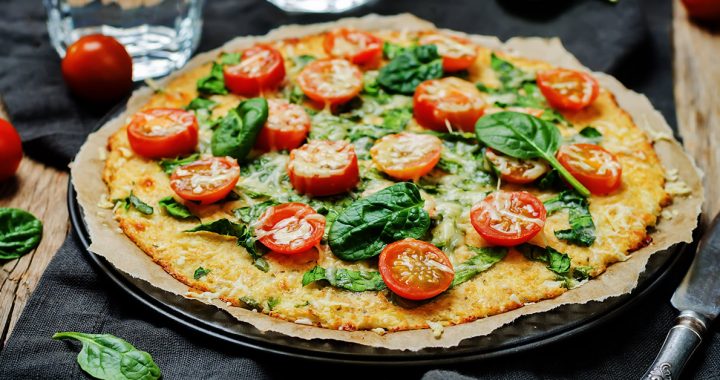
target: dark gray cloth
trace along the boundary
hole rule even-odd
[[[298,377],[366,379],[375,377],[394,378],[459,379],[473,378],[511,379],[580,378],[638,379],[658,350],[675,314],[667,300],[688,264],[688,259],[661,287],[610,322],[575,337],[526,353],[474,363],[436,368],[385,369],[331,365],[263,355],[257,352],[225,346],[216,340],[187,331],[162,318],[124,294],[90,263],[71,236],[53,259],[16,326],[7,346],[0,353],[0,377],[11,379],[51,379],[86,378],[75,362],[78,345],[49,339],[54,332],[67,330],[112,333],[151,353],[167,379],[254,379]],[[647,94],[672,125],[675,124],[669,41],[671,9],[669,0],[622,1],[617,6],[601,0],[505,1],[485,1],[384,0],[352,15],[374,12],[389,14],[409,11],[445,27],[468,32],[496,35],[504,39],[517,35],[560,36],[568,48],[593,69],[612,72],[631,88]],[[87,106],[68,95],[59,75],[59,61],[48,45],[40,1],[0,2],[0,90],[15,124],[21,131],[27,152],[49,164],[64,165],[107,109]],[[213,48],[235,35],[263,34],[277,25],[331,20],[330,16],[288,16],[263,1],[208,0],[201,50]],[[720,379],[720,336],[715,332],[688,369],[687,378]]]

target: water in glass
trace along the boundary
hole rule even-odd
[[[287,12],[296,13],[338,13],[345,12],[363,5],[373,3],[378,0],[267,0],[271,3]]]

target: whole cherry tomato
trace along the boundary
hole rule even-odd
[[[14,175],[19,165],[23,155],[20,136],[11,124],[7,121],[3,119],[0,119],[0,181],[10,178]]]

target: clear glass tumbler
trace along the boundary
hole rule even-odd
[[[200,38],[202,26],[202,8],[204,0],[44,0],[48,15],[47,23],[51,42],[62,58],[68,46],[81,37],[85,35],[98,33],[114,37],[124,45],[133,59],[133,80],[138,80],[163,76],[185,64],[197,47]]]
[[[295,13],[342,13],[364,5],[376,2],[378,0],[268,0],[268,1],[286,12]]]

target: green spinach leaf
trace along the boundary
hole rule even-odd
[[[280,302],[280,299],[275,297],[269,297],[267,301],[268,308],[271,312]]]
[[[595,128],[591,126],[587,126],[580,130],[576,135],[571,138],[571,143],[581,143],[598,144],[602,141],[603,137],[602,133]]]
[[[169,175],[172,174],[176,167],[185,165],[193,162],[199,159],[201,154],[196,153],[189,156],[182,158],[179,157],[170,159],[163,159],[158,162],[164,172]]]
[[[266,273],[269,269],[269,264],[262,256],[266,253],[263,247],[258,247],[257,240],[249,227],[242,224],[235,223],[227,219],[223,218],[209,223],[204,223],[184,232],[210,232],[222,235],[236,237],[239,245],[245,248],[253,260],[253,265]]]
[[[583,196],[589,196],[590,192],[561,165],[554,156],[559,146],[561,135],[557,128],[552,124],[528,114],[513,112],[501,112],[481,117],[476,124],[476,133],[478,140],[490,147],[512,157],[523,159],[543,158],[574,188]]]
[[[389,63],[380,69],[377,79],[378,83],[385,89],[391,92],[410,95],[414,93],[415,89],[421,82],[442,77],[443,72],[442,67],[442,59],[438,53],[435,45],[423,45],[400,50]]]
[[[202,267],[198,267],[194,272],[193,277],[195,280],[199,280],[201,278],[205,276],[211,271],[210,269],[206,269]]]
[[[131,206],[139,212],[145,215],[152,215],[154,211],[153,207],[144,202],[134,195],[132,191],[131,191],[128,197],[120,200],[124,205],[124,207],[127,211]]]
[[[118,380],[122,379],[149,380],[159,379],[161,375],[160,369],[154,361],[149,353],[137,349],[125,340],[109,334],[92,334],[77,332],[59,332],[53,335],[53,339],[73,339],[82,342],[82,348],[77,358],[77,362],[84,371],[95,378],[102,379]]]
[[[468,246],[476,255],[465,261],[455,267],[455,276],[451,285],[454,287],[469,280],[478,274],[487,270],[505,257],[507,253],[507,249],[502,247],[483,247],[481,248]]]
[[[244,101],[235,109],[228,112],[221,122],[218,128],[213,134],[211,144],[212,153],[216,156],[230,156],[240,161],[245,160],[250,152],[262,127],[266,122],[268,115],[268,106],[267,101],[263,98],[253,98]]]
[[[199,110],[203,109],[210,110],[216,106],[218,103],[212,100],[199,97],[197,97],[190,102],[185,108],[185,109],[189,111],[194,110]]]
[[[589,210],[589,203],[587,199],[572,191],[567,190],[562,192],[557,196],[550,199],[544,202],[548,215],[562,209],[568,210],[570,229],[555,231],[555,235],[560,239],[565,240],[577,245],[584,246],[589,246],[593,244],[596,238],[595,233],[595,226]]]
[[[244,223],[250,224],[258,220],[261,215],[270,207],[278,204],[278,202],[271,200],[267,200],[262,202],[233,210],[236,217]]]
[[[343,268],[324,268],[320,266],[316,266],[303,275],[302,283],[304,287],[313,282],[320,281],[326,281],[331,285],[335,287],[341,288],[355,292],[372,291],[377,291],[387,289],[379,272],[375,271],[356,271]]]
[[[204,96],[213,95],[226,95],[228,92],[225,86],[223,70],[224,65],[232,65],[240,62],[241,55],[238,53],[223,53],[220,57],[220,62],[213,62],[210,74],[202,78],[197,81],[197,92]]]
[[[524,244],[517,247],[529,260],[538,261],[546,264],[548,269],[561,276],[567,276],[571,267],[571,261],[568,255],[560,252],[549,246],[543,248],[528,244]]]
[[[0,259],[5,260],[16,259],[26,254],[37,247],[42,237],[43,226],[41,221],[29,212],[14,208],[0,208]]]
[[[160,207],[166,211],[168,215],[172,216],[174,218],[183,220],[188,219],[197,218],[185,205],[175,200],[172,196],[168,196],[161,199],[158,203]]]
[[[425,234],[430,225],[430,219],[428,214],[423,208],[424,202],[416,185],[406,182],[401,182],[379,191],[365,198],[359,199],[343,210],[332,225],[328,237],[328,243],[333,253],[341,259],[355,261],[377,256],[387,244],[405,238],[420,238]]]
[[[514,65],[492,53],[491,58],[491,67],[495,72],[504,89],[512,89],[519,88],[523,83],[535,81],[535,75],[516,68]]]
[[[249,310],[262,310],[262,309],[259,303],[254,299],[248,296],[244,296],[239,298],[240,304],[241,302],[241,307],[242,307]]]

